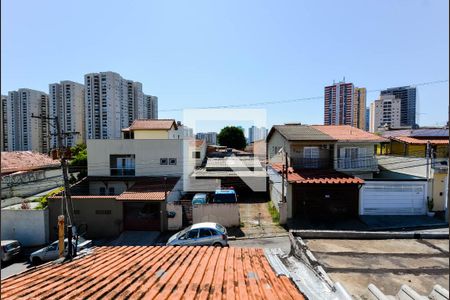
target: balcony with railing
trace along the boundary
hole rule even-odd
[[[355,169],[364,170],[376,170],[378,167],[378,163],[375,157],[369,156],[367,157],[345,158],[341,157],[337,158],[337,169],[346,170],[357,170]]]

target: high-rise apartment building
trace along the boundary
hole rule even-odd
[[[369,131],[370,125],[370,108],[368,107],[366,107],[365,114],[365,129],[363,130],[368,131]]]
[[[78,134],[66,135],[64,138],[64,145],[70,147],[71,147],[79,143],[85,142],[85,138],[84,91],[84,85],[82,84],[71,81],[62,81],[58,83],[49,84],[49,113],[50,117],[57,117],[62,131],[67,133],[72,132],[78,132]],[[50,139],[50,146],[53,149],[58,147],[57,140],[57,136],[53,134]],[[56,133],[54,129],[51,128],[52,133]]]
[[[205,133],[197,133],[196,135],[196,139],[203,140],[205,140],[208,145],[217,145],[217,133],[215,132],[209,132]]]
[[[380,95],[393,95],[397,98],[401,100],[401,107],[400,126],[408,126],[415,127],[417,126],[416,121],[416,88],[409,86],[405,86],[403,87],[399,87],[391,88],[381,91]]]
[[[393,95],[381,95],[380,99],[376,100],[371,104],[370,113],[370,132],[376,132],[380,126],[388,126],[394,128],[399,128],[401,125],[401,99],[397,98]]]
[[[248,142],[251,143],[255,141],[264,139],[267,137],[268,131],[269,130],[264,127],[260,127],[252,126],[248,129]]]
[[[8,136],[7,131],[8,133],[7,114],[7,96],[3,95],[1,95],[1,99],[0,110],[1,108],[0,117],[0,129],[1,143],[0,148],[1,146],[1,151],[7,151],[8,149]]]
[[[149,119],[158,119],[158,97],[149,95],[144,95],[144,118]]]
[[[141,83],[123,79],[118,73],[112,72],[102,72],[98,73],[85,74],[85,115],[86,139],[98,139],[121,138],[121,129],[129,127],[134,119],[144,119],[144,96]]]
[[[353,83],[340,82],[325,87],[324,98],[324,125],[349,125],[363,129],[365,128],[366,89],[354,87]]]
[[[364,130],[365,129],[366,121],[365,122],[366,116],[366,88],[361,88],[355,87],[354,90],[353,108],[354,110],[352,127],[353,126]]]
[[[49,111],[48,102],[48,95],[43,92],[25,88],[14,91],[9,91],[7,99],[7,105],[8,147],[8,151],[34,151],[44,153],[48,153],[50,149],[50,141],[49,124],[47,119],[32,118],[32,115],[39,116],[48,116]]]

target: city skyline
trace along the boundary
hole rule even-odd
[[[48,83],[63,80],[83,82],[82,74],[110,70],[143,83],[145,94],[158,95],[160,102],[160,118],[174,118],[181,121],[181,112],[167,110],[285,100],[322,96],[324,86],[345,76],[348,81],[367,88],[367,107],[380,95],[375,90],[448,79],[448,3],[444,1],[413,1],[406,4],[400,1],[386,2],[367,2],[349,1],[345,7],[333,1],[272,3],[232,2],[217,4],[135,2],[125,10],[117,3],[92,2],[80,1],[63,15],[58,12],[60,8],[50,2],[38,3],[19,1],[2,1],[2,21],[9,26],[2,26],[2,90],[4,94],[9,90],[25,87],[45,91]],[[270,110],[267,125],[280,124],[285,121],[312,124],[322,124],[323,100],[314,100],[259,106]],[[448,104],[448,83],[419,86],[418,113],[420,125],[444,125],[447,120],[446,110],[440,109]],[[85,35],[94,27],[109,23],[110,29],[103,35]],[[350,33],[344,36],[333,34],[337,25]],[[128,44],[141,40],[140,47],[130,48]],[[78,22],[79,14],[93,22]],[[71,36],[71,39],[54,39],[55,36]],[[341,18],[337,16],[351,14],[353,18]],[[124,22],[110,22],[118,18]],[[29,44],[43,45],[29,48]],[[64,61],[64,68],[60,68],[60,61]],[[100,15],[94,12],[105,11]]]

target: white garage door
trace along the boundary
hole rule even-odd
[[[360,196],[360,214],[365,215],[422,215],[426,213],[426,182],[374,182],[366,181],[361,189]]]

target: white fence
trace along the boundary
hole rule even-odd
[[[193,205],[193,223],[206,222],[213,222],[218,223],[226,227],[240,226],[240,222],[239,205],[236,203],[226,203],[222,204],[211,204]]]
[[[49,216],[48,209],[43,210],[25,209],[1,209],[1,240],[17,240],[24,246],[38,246],[46,244],[49,242]]]

